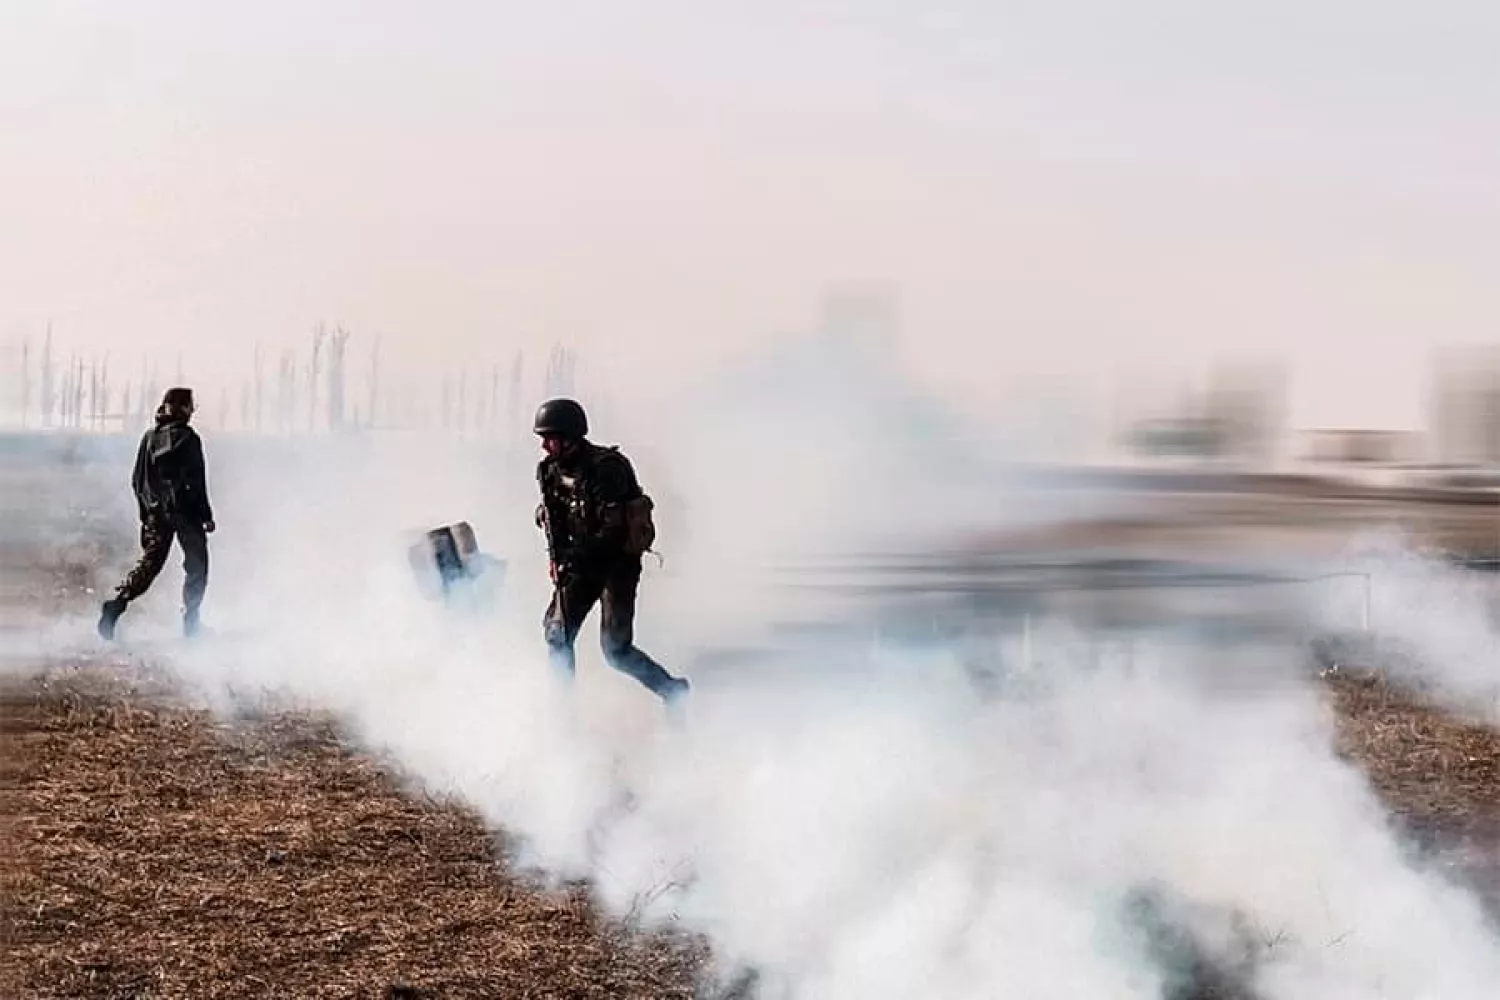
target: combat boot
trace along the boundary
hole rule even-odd
[[[114,639],[116,624],[128,605],[128,601],[120,597],[116,597],[103,602],[101,606],[101,613],[98,623],[98,633],[105,641]]]
[[[201,624],[199,610],[196,608],[185,609],[183,616],[183,633],[186,638],[194,638],[201,632]]]

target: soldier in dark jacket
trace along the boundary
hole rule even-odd
[[[132,486],[138,509],[142,553],[137,564],[117,587],[115,596],[102,604],[99,632],[106,639],[113,637],[116,623],[131,601],[145,594],[165,566],[174,537],[184,553],[183,621],[185,634],[192,636],[198,631],[200,607],[206,590],[209,565],[207,535],[216,529],[206,483],[206,465],[201,438],[189,424],[196,407],[191,388],[169,388],[155,414],[154,426],[140,440],[132,476]]]
[[[642,491],[631,462],[615,448],[598,446],[587,439],[588,425],[584,409],[572,399],[552,399],[540,406],[533,426],[546,454],[536,471],[541,497],[535,519],[547,536],[554,592],[543,621],[552,661],[570,678],[575,670],[574,643],[583,623],[596,602],[601,606],[600,638],[603,653],[610,666],[635,678],[670,705],[689,691],[689,681],[674,677],[634,644],[634,616],[643,556],[654,540],[650,498]]]

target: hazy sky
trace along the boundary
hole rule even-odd
[[[808,323],[823,280],[878,275],[903,286],[907,358],[925,378],[994,400],[1014,383],[1102,385],[1116,368],[1185,368],[1214,353],[1282,353],[1296,371],[1293,418],[1302,424],[1417,424],[1430,345],[1500,339],[1500,10],[1495,0],[1373,0],[913,2],[577,3],[223,3],[6,0],[0,47],[0,332],[10,340],[52,324],[67,345],[185,353],[200,384],[239,377],[257,337],[274,346],[301,341],[316,321],[339,322],[410,353],[506,360],[516,344],[566,338],[626,383],[668,385],[758,338]]]

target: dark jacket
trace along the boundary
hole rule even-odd
[[[539,463],[536,473],[542,500],[536,515],[538,526],[550,531],[549,544],[555,563],[582,571],[604,568],[624,556],[626,503],[642,494],[632,463],[614,447],[603,447],[584,440],[574,452],[561,458],[546,457]]]
[[[142,435],[132,476],[132,485],[142,521],[151,516],[173,516],[204,524],[214,520],[206,483],[206,465],[201,438],[189,424],[187,416],[176,409],[164,405],[156,411],[154,427]]]

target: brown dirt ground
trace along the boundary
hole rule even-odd
[[[1338,748],[1345,757],[1361,765],[1397,823],[1418,845],[1440,851],[1452,860],[1455,873],[1477,887],[1500,923],[1500,731],[1434,708],[1373,674],[1346,674],[1326,679],[1338,719]]]
[[[551,892],[530,884],[506,865],[503,848],[464,807],[410,795],[379,762],[345,747],[330,720],[282,715],[232,727],[135,684],[85,669],[3,684],[5,839],[3,926],[7,957],[0,971],[0,995],[18,998],[320,997],[359,998],[561,997],[662,998],[691,996],[706,953],[691,941],[668,936],[644,937],[596,916],[581,887]]]
[[[582,886],[547,892],[507,866],[504,846],[462,805],[412,795],[383,764],[344,745],[331,719],[273,714],[231,726],[149,684],[85,666],[0,682],[4,746],[4,903],[0,915],[7,951],[0,981],[4,996],[41,1000],[264,996],[365,998],[558,997],[690,997],[710,967],[705,947],[683,934],[646,936],[596,915]],[[1458,872],[1500,902],[1500,733],[1452,719],[1369,677],[1334,676],[1326,682],[1340,718],[1340,749],[1367,769],[1394,816],[1421,840],[1459,854]]]

